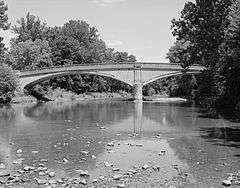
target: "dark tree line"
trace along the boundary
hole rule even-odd
[[[190,2],[186,3],[181,13],[181,17],[177,20],[173,18],[172,23],[172,33],[176,38],[176,42],[170,49],[167,55],[171,63],[179,63],[186,69],[193,64],[198,64],[207,67],[207,70],[200,75],[195,77],[197,86],[194,86],[196,100],[203,104],[216,107],[224,107],[240,111],[240,50],[240,0],[197,0],[194,2]],[[176,80],[177,88],[182,90],[182,81]]]
[[[12,97],[13,97],[18,84],[17,80],[17,76],[14,73],[11,68],[4,63],[6,49],[3,42],[3,38],[4,37],[0,36],[0,103],[6,103],[11,101]],[[4,2],[5,1],[0,0],[0,29],[5,30],[9,29],[10,25],[9,26],[7,12],[8,9]]]

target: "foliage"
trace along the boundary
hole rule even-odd
[[[193,75],[183,75],[185,74],[177,76],[166,78],[165,79],[157,80],[154,82],[147,85],[143,88],[143,91],[144,95],[150,96],[154,94],[167,95],[172,96],[170,97],[182,96],[180,97],[194,98],[195,96],[195,94],[193,92],[197,85],[195,76]]]
[[[108,48],[105,43],[100,37],[96,28],[91,26],[86,22],[81,20],[71,20],[59,27],[48,27],[37,17],[28,13],[26,17],[17,21],[18,25],[13,27],[13,31],[19,36],[13,41],[8,57],[8,64],[14,68],[19,70],[52,66],[58,66],[75,64],[98,63],[129,62],[136,61],[136,57],[125,52],[115,52],[113,48]],[[79,94],[81,93],[88,92],[118,91],[123,90],[128,92],[131,88],[120,82],[104,77],[89,75],[70,75],[52,79],[33,88],[30,92],[36,96],[42,97],[46,92],[42,92],[50,87],[55,88],[59,87],[69,91],[73,91]]]
[[[240,98],[239,94],[240,90],[240,79],[239,75],[240,71],[240,9],[240,0],[214,0],[210,1],[204,0],[196,0],[196,2],[190,2],[186,3],[184,8],[181,13],[181,18],[178,20],[174,19],[172,22],[172,33],[176,38],[176,42],[173,47],[171,47],[167,56],[172,63],[180,63],[187,69],[191,64],[196,63],[203,65],[208,68],[208,69],[195,79],[197,83],[196,92],[196,99],[201,103],[214,105],[215,107],[219,106],[223,106],[237,109],[240,103]],[[187,40],[189,45],[185,46]]]
[[[5,30],[9,29],[9,27],[10,25],[9,26],[8,20],[7,13],[6,13],[8,9],[3,0],[0,0],[0,29]],[[3,42],[3,37],[0,36],[0,56],[2,56],[5,50],[4,45],[2,42]]]
[[[35,41],[29,40],[22,42],[16,43],[12,45],[8,60],[8,63],[14,68],[12,69],[22,70],[27,68],[28,69],[45,67],[50,66],[52,65],[51,54],[51,50],[49,46],[48,41],[44,40],[36,39]]]
[[[10,102],[12,98],[14,95],[14,93],[18,86],[18,79],[17,77],[12,70],[12,69],[5,64],[0,64],[0,103],[5,103]]]
[[[196,0],[196,3],[190,2],[186,3],[184,8],[181,13],[181,17],[179,20],[173,19],[172,24],[173,36],[179,41],[189,42],[190,44],[187,49],[188,54],[189,53],[190,57],[188,61],[183,63],[190,64],[197,63],[213,69],[218,61],[219,57],[219,47],[225,39],[225,32],[227,27],[229,23],[228,16],[230,11],[230,7],[233,1],[227,0]]]
[[[26,16],[26,18],[22,18],[16,21],[18,25],[16,25],[11,29],[17,34],[17,38],[13,39],[15,43],[24,42],[28,40],[30,40],[34,41],[38,39],[40,39],[42,40],[46,31],[46,24],[41,22],[41,20],[35,16],[28,13]]]

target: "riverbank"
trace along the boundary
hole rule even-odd
[[[56,91],[49,93],[45,96],[43,96],[53,101],[57,101],[61,102],[68,101],[76,101],[95,100],[103,100],[107,99],[116,100],[126,100],[131,99],[131,94],[123,92],[119,93],[110,93],[106,92],[98,93],[100,92],[95,92],[80,94],[78,95],[72,92],[68,91],[66,91],[56,90]],[[32,96],[28,95],[18,95],[13,98],[12,103],[28,103],[37,102],[37,99]]]
[[[123,92],[117,92],[119,93],[113,92],[114,93],[108,92],[92,92],[81,94],[77,94],[70,91],[66,91],[59,89],[52,91],[45,95],[43,96],[51,101],[58,101],[62,102],[69,101],[75,101],[96,100],[130,100],[132,99],[132,95],[131,93]],[[188,99],[177,97],[170,97],[166,95],[155,95],[153,96],[144,96],[143,100],[145,101],[162,102],[186,102],[187,100]],[[37,102],[36,98],[30,95],[20,94],[18,94],[13,98],[12,103],[28,103]]]

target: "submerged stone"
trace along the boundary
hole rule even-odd
[[[150,167],[146,164],[143,166],[142,165],[142,169],[146,170],[147,169]]]
[[[88,184],[87,180],[83,179],[79,181],[79,184],[86,185]]]
[[[120,188],[125,188],[125,184],[118,184],[117,187]]]
[[[119,174],[115,174],[113,177],[114,180],[119,180],[124,176],[120,174]]]
[[[223,180],[222,183],[224,186],[231,186],[232,182],[229,180]]]

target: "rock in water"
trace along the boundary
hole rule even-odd
[[[149,167],[146,163],[143,167],[142,165],[142,169],[147,170]]]
[[[22,149],[18,149],[17,151],[17,155],[18,154],[22,153]]]
[[[115,174],[113,177],[114,180],[120,180],[122,177],[122,175],[120,174]]]
[[[49,177],[54,177],[55,175],[55,173],[54,172],[50,172],[48,173]]]
[[[2,162],[0,165],[0,169],[5,169],[6,167]]]
[[[125,188],[125,184],[118,184],[117,187],[120,188]]]
[[[82,180],[80,180],[79,184],[87,185],[89,183],[84,179]]]
[[[223,180],[222,183],[224,186],[231,186],[232,182],[229,180]]]

